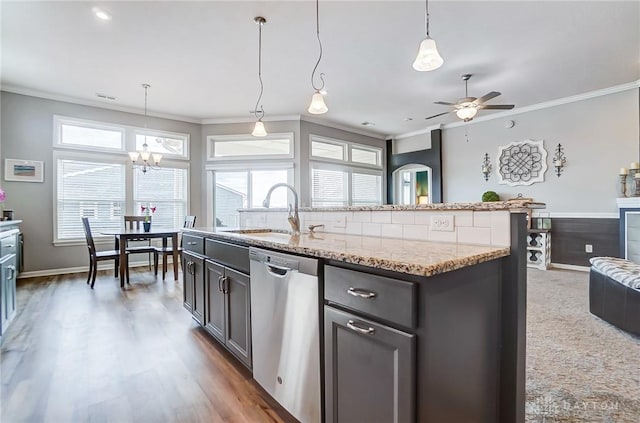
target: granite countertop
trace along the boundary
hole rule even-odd
[[[5,221],[0,221],[0,229],[5,226],[9,226],[16,225],[22,223],[22,220],[3,220]]]
[[[532,209],[542,209],[546,208],[546,204],[541,202],[536,202],[528,200],[511,200],[509,201],[483,202],[461,203],[440,203],[413,205],[399,205],[389,204],[373,206],[326,207],[313,207],[315,208],[303,207],[299,208],[300,212],[362,211],[381,211],[404,210],[472,210],[481,211],[508,210],[512,212],[520,212]],[[238,210],[243,211],[260,211],[264,212],[273,211],[286,211],[286,208],[247,208]]]
[[[510,255],[510,248],[453,243],[436,242],[328,233],[304,234],[293,236],[287,233],[260,229],[248,229],[236,230],[229,228],[190,228],[183,231],[196,233],[214,238],[239,242],[252,246],[262,247],[316,257],[330,259],[414,275],[429,276],[454,270]]]

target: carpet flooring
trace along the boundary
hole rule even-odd
[[[623,422],[640,423],[640,338],[622,331],[589,313],[588,296],[588,273],[564,270],[551,270],[545,271],[528,269],[526,387],[527,393],[526,422],[569,422],[573,423],[592,422]]]

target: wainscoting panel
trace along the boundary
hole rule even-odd
[[[590,266],[589,258],[599,256],[607,256],[620,257],[619,242],[619,218],[552,218],[551,243],[551,263],[584,266]],[[585,244],[593,245],[593,253],[585,252]]]

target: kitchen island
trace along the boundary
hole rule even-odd
[[[386,221],[392,228],[400,219],[409,230],[405,239],[349,233],[318,232],[293,236],[283,233],[271,216],[282,216],[283,211],[247,211],[244,221],[264,223],[239,229],[223,228],[197,228],[186,230],[185,305],[206,329],[210,317],[226,303],[225,328],[236,327],[236,335],[217,336],[250,369],[252,357],[262,352],[251,350],[250,308],[252,303],[262,299],[249,297],[251,280],[248,274],[248,246],[319,259],[319,309],[321,362],[323,366],[323,420],[329,422],[362,420],[439,422],[448,421],[524,421],[524,386],[526,265],[525,261],[526,219],[529,208],[541,205],[519,202],[494,204],[488,210],[486,203],[421,207],[324,210],[302,210],[302,220],[309,223],[336,222],[347,232],[351,223]],[[222,291],[229,298],[216,304],[207,297]],[[471,232],[477,243],[463,242]],[[212,273],[204,270],[214,265],[223,268]],[[193,259],[201,260],[202,271],[198,271]],[[456,242],[435,241],[443,237],[451,240],[454,233]],[[424,235],[427,240],[416,239],[414,232]],[[447,226],[443,231],[433,225]],[[236,301],[231,301],[235,287]]]

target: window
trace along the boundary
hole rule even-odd
[[[188,143],[188,136],[184,135],[153,131],[144,131],[138,130],[136,133],[135,149],[138,151],[142,150],[146,140],[148,151],[152,153],[159,153],[166,157],[188,158],[188,153],[187,149]]]
[[[173,168],[163,167],[153,171],[151,175],[142,173],[138,171],[134,172],[134,208],[135,214],[140,214],[141,206],[156,206],[156,210],[152,218],[153,224],[163,227],[177,228],[182,226],[188,209],[187,198],[187,169]]]
[[[73,148],[86,147],[85,149],[103,150],[124,151],[124,128],[112,126],[95,122],[68,119],[54,116],[55,137],[54,141],[56,146]]]
[[[212,136],[207,137],[207,160],[223,160],[254,159],[258,160],[267,159],[293,159],[293,133],[286,133],[284,134],[270,134],[265,137],[257,138],[244,135]]]
[[[235,227],[240,226],[239,208],[254,208],[261,207],[269,189],[277,183],[293,183],[294,133],[273,133],[259,139],[249,135],[207,136],[207,159],[212,162],[208,166],[212,207],[213,226]],[[291,201],[287,189],[276,189],[271,196],[270,208],[285,208]]]
[[[277,183],[289,183],[292,178],[292,168],[276,168],[274,169],[258,169],[237,171],[233,170],[222,170],[214,171],[215,183],[214,212],[216,226],[236,227],[240,226],[238,208],[254,208],[261,207],[269,189]],[[270,199],[270,207],[277,208],[287,207],[288,201],[288,190],[278,189],[273,192]]]
[[[85,238],[81,222],[81,217],[90,217],[94,231],[120,228],[122,224],[122,219],[125,200],[125,165],[93,161],[70,160],[61,159],[57,161],[57,220],[56,224],[58,240],[71,240]]]
[[[151,204],[158,207],[152,221],[161,227],[181,227],[188,212],[188,162],[181,159],[187,159],[189,135],[128,127],[56,116],[54,116],[55,140],[54,161],[56,181],[54,197],[54,243],[75,243],[85,239],[80,217],[90,217],[94,237],[99,238],[102,230],[117,230],[123,226],[123,216],[140,214],[140,204]],[[148,142],[150,150],[168,155],[169,160],[163,159],[161,166],[144,174],[138,169],[131,166],[126,152],[141,148],[145,136],[154,138],[154,143]]]
[[[310,135],[311,147],[311,194],[313,207],[323,207],[361,205],[375,205],[382,204],[383,182],[382,173],[382,148],[373,147]]]

